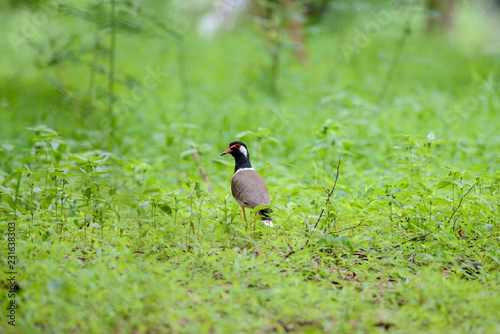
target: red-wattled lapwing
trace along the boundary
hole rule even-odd
[[[220,155],[231,154],[235,160],[235,171],[231,181],[231,194],[241,207],[243,212],[245,223],[249,224],[246,219],[245,208],[253,209],[257,206],[267,206],[271,204],[270,197],[264,180],[255,170],[251,165],[248,150],[245,144],[239,141],[234,141],[229,144],[229,148]],[[258,211],[258,213],[265,225],[272,227],[273,225],[270,217],[271,209],[266,208]]]

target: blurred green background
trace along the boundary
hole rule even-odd
[[[233,13],[244,1],[200,1],[125,1],[116,3],[113,17],[109,2],[76,1],[12,1],[2,3],[1,112],[2,133],[5,139],[24,140],[26,127],[44,124],[56,130],[64,137],[86,138],[81,142],[96,148],[126,152],[134,147],[123,140],[144,140],[148,146],[163,146],[167,143],[159,138],[168,133],[175,124],[188,123],[195,127],[174,140],[192,139],[199,143],[214,144],[218,148],[242,131],[266,128],[290,147],[311,147],[311,142],[301,138],[315,126],[321,126],[326,118],[362,123],[363,130],[349,135],[368,141],[367,146],[384,144],[373,139],[380,131],[387,137],[401,133],[425,135],[431,130],[452,141],[471,128],[481,128],[470,137],[487,145],[495,143],[495,122],[484,122],[493,116],[498,70],[499,39],[497,10],[492,2],[457,2],[450,10],[448,2],[398,1],[294,1],[287,3],[268,1],[251,3],[239,16]],[[451,11],[452,24],[441,18],[441,9]],[[298,117],[305,121],[299,127],[285,126]],[[209,14],[222,21],[210,24]],[[298,54],[300,49],[304,50],[303,61]],[[210,33],[218,24],[219,30]]]
[[[17,222],[18,291],[18,327],[11,328],[2,320],[0,332],[18,333],[220,333],[290,332],[499,333],[500,253],[500,175],[498,168],[500,153],[500,5],[497,1],[273,0],[136,0],[132,1],[56,0],[13,0],[0,2],[0,220],[3,232],[9,222]],[[247,143],[253,164],[266,180],[273,204],[275,228],[243,229],[236,204],[228,192],[234,161],[218,155],[236,138]],[[340,155],[338,186],[329,202],[324,192],[335,183]],[[2,267],[6,265],[6,253],[2,243]],[[9,303],[2,296],[2,310]]]

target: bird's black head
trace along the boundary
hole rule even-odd
[[[230,154],[236,159],[237,159],[243,156],[249,159],[249,155],[248,150],[246,146],[243,142],[239,141],[234,141],[229,144],[229,148],[220,155]]]
[[[241,168],[251,168],[249,154],[248,150],[246,146],[243,142],[239,141],[234,141],[229,144],[229,148],[225,151],[221,153],[221,156],[226,154],[230,154],[234,157],[235,161],[235,171]]]

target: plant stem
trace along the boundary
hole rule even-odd
[[[335,191],[339,175],[341,160],[340,155],[339,158],[337,167],[336,176],[332,189],[328,192],[326,201],[325,202],[325,206],[323,207],[319,217],[314,226],[315,230],[320,221],[322,217],[326,207],[327,207],[329,203],[334,191]],[[311,237],[310,235],[303,247],[299,250],[303,250],[308,244]]]
[[[17,206],[19,195],[20,185],[21,183],[22,173],[19,173],[16,185],[16,190],[14,202],[14,213],[17,219]]]
[[[199,171],[203,179],[207,185],[208,190],[211,194],[213,191],[213,189],[207,175],[202,166],[201,163],[199,156],[196,150],[196,144],[192,141],[190,141],[190,145],[193,150],[193,154],[192,152],[193,157],[195,160]]]
[[[446,225],[448,225],[451,221],[453,217],[460,207],[464,199],[474,187],[474,185],[472,185],[466,193],[461,197],[458,205],[457,206],[453,211],[449,219],[448,220]]]

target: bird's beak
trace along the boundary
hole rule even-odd
[[[220,154],[220,156],[223,156],[224,155],[232,152],[231,148],[228,148],[228,149]]]

